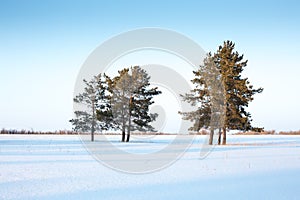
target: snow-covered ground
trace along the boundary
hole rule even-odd
[[[0,135],[0,199],[120,199],[124,200],[129,199],[227,199],[300,199],[300,188],[300,136],[228,136],[228,146],[215,146],[209,154],[204,158],[200,156],[201,147],[205,140],[205,136],[197,136],[191,145],[179,160],[168,167],[151,173],[137,174],[132,174],[116,171],[104,165],[88,153],[81,141],[79,136],[45,135]],[[132,142],[128,144],[120,143],[120,136],[108,136],[109,140],[118,148],[131,153],[141,153],[145,155],[156,152],[165,147],[173,140],[175,136],[132,137]],[[103,142],[97,140],[95,144],[103,145]]]

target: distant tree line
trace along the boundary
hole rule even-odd
[[[12,129],[8,130],[6,129],[2,129],[1,131],[0,129],[0,134],[13,134],[36,135],[77,135],[80,133],[73,131],[66,130],[52,131],[43,131],[23,130],[18,130]],[[284,131],[276,132],[275,130],[271,130],[269,131],[255,132],[251,131],[243,132],[238,132],[234,134],[236,135],[300,135],[300,130],[298,131]],[[150,132],[146,134],[155,135],[173,135],[177,133],[170,134],[172,133],[170,133],[154,132]],[[192,133],[190,134],[202,135],[206,135],[207,133],[203,131],[204,132],[201,131],[196,133]],[[142,132],[136,132],[135,134],[139,135],[139,134],[143,135],[146,133]],[[116,135],[119,133],[105,133],[108,135]],[[79,134],[91,134],[89,133],[83,133],[83,132]]]
[[[58,135],[71,135],[78,134],[78,132],[66,130],[52,131],[42,131],[26,130],[18,130],[12,129],[8,130],[6,129],[2,129],[1,131],[0,129],[0,134],[34,134],[45,135],[49,134],[49,135],[53,134]]]

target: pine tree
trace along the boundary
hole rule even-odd
[[[195,131],[199,131],[201,128],[210,129],[209,144],[211,145],[213,142],[213,135],[215,129],[220,129],[225,121],[223,116],[225,111],[224,106],[225,99],[224,94],[224,88],[222,87],[221,76],[218,70],[215,65],[214,60],[210,52],[204,60],[204,64],[199,66],[199,68],[197,71],[193,71],[195,77],[192,81],[196,88],[189,93],[181,96],[184,100],[191,104],[192,106],[197,107],[197,111],[185,112],[179,112],[179,114],[183,115],[183,119],[192,121],[195,124],[188,130]]]
[[[110,129],[111,125],[110,121],[112,121],[111,115],[107,115],[107,117],[103,117],[100,121],[97,118],[97,113],[102,112],[100,113],[110,112],[109,102],[108,102],[106,94],[107,89],[106,82],[107,81],[102,79],[108,77],[105,75],[99,74],[98,76],[94,76],[90,81],[84,80],[83,81],[85,85],[84,92],[77,95],[73,100],[76,103],[80,105],[80,110],[74,111],[75,118],[69,121],[72,123],[74,132],[75,131],[87,132],[90,131],[91,133],[91,141],[94,141],[94,135],[95,131],[100,131]]]
[[[139,130],[140,131],[154,131],[154,128],[149,124],[157,118],[157,114],[153,114],[149,113],[149,106],[154,103],[153,97],[161,93],[156,87],[152,88],[149,88],[150,84],[150,76],[143,69],[138,66],[134,66],[129,69],[127,68],[119,71],[119,75],[114,78],[110,83],[110,91],[112,92],[111,103],[112,113],[114,120],[114,122],[119,128],[122,132],[122,141],[125,142],[125,134],[127,129],[127,135],[126,142],[129,142],[130,136],[131,131]]]
[[[222,76],[222,80],[226,93],[225,92],[226,104],[226,111],[225,122],[223,128],[223,137],[222,144],[225,145],[226,143],[226,129],[247,131],[250,130],[257,131],[261,131],[264,129],[251,126],[251,114],[245,110],[251,101],[253,101],[253,96],[257,93],[261,93],[263,90],[263,88],[254,89],[247,77],[246,79],[242,77],[242,73],[244,69],[247,65],[248,60],[243,61],[243,55],[239,55],[238,51],[234,52],[235,44],[231,41],[225,41],[223,46],[219,46],[219,48],[214,56],[216,60],[216,65],[220,72]]]
[[[184,100],[189,102],[198,107],[197,111],[191,112],[183,113],[183,119],[194,120],[194,125],[193,130],[198,130],[202,127],[210,127],[211,131],[209,143],[212,144],[213,133],[213,129],[218,128],[219,130],[219,136],[218,143],[221,144],[221,128],[223,136],[222,144],[226,145],[226,133],[227,129],[249,131],[247,130],[261,131],[264,129],[251,126],[251,115],[246,109],[256,93],[261,93],[263,88],[254,89],[247,78],[242,78],[242,73],[247,64],[248,61],[243,61],[243,55],[239,55],[239,52],[234,52],[235,44],[230,41],[226,41],[217,51],[214,55],[208,54],[207,58],[204,61],[204,65],[194,72],[196,77],[192,81],[196,87],[191,93],[184,96]],[[216,119],[220,121],[210,121],[213,119]],[[218,116],[215,115],[222,115],[223,112],[224,117]]]

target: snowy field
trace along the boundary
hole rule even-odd
[[[0,199],[109,199],[118,199],[122,200],[143,199],[239,199],[300,199],[300,136],[228,136],[228,146],[216,146],[205,158],[201,158],[200,153],[201,146],[205,139],[205,136],[197,136],[191,145],[179,160],[168,167],[152,173],[138,174],[131,174],[117,171],[105,166],[94,158],[85,148],[81,141],[79,136],[45,135],[0,135]],[[156,152],[166,146],[173,140],[174,136],[159,136],[143,138],[139,137],[132,137],[132,142],[125,144],[119,142],[121,136],[109,136],[109,140],[118,148],[133,153],[142,153],[146,156],[150,153]],[[95,144],[104,145],[102,141],[97,140]]]

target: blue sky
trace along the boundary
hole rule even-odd
[[[50,1],[15,1],[0,1],[0,97],[1,101],[0,110],[0,128],[9,128],[43,130],[71,129],[68,121],[72,116],[72,98],[75,81],[81,66],[89,54],[99,45],[116,34],[138,28],[149,27],[157,27],[170,29],[186,35],[198,43],[207,51],[215,51],[223,41],[228,39],[236,42],[236,50],[244,54],[249,63],[244,73],[255,86],[260,86],[266,88],[263,93],[256,96],[249,109],[252,113],[254,125],[263,126],[267,129],[286,130],[299,130],[300,95],[298,87],[298,77],[300,73],[299,59],[300,33],[300,4],[296,1],[173,1],[73,1],[69,0],[61,1],[54,0]]]

